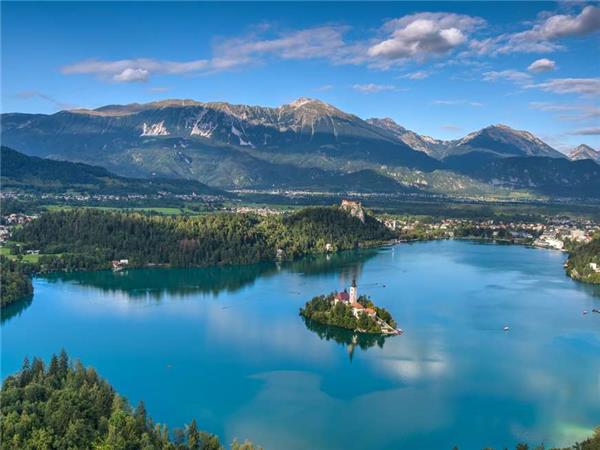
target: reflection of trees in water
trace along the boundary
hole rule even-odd
[[[595,297],[595,299],[600,300],[600,285],[587,283],[577,281],[573,280],[578,289],[593,297]]]
[[[376,345],[382,349],[385,341],[389,336],[375,334],[355,333],[354,331],[342,328],[319,323],[307,318],[302,317],[307,328],[311,331],[317,334],[320,338],[328,341],[332,340],[339,344],[347,346],[350,360],[353,358],[354,350],[358,347],[364,351]]]
[[[107,271],[56,273],[45,276],[48,282],[71,282],[84,286],[89,286],[109,292],[125,292],[131,299],[152,297],[159,300],[166,295],[175,296],[185,296],[199,293],[218,294],[222,292],[234,292],[253,283],[260,277],[269,277],[281,272],[298,272],[307,277],[331,273],[358,273],[365,261],[377,253],[376,249],[340,252],[332,255],[320,255],[302,258],[296,261],[279,263],[267,262],[249,265],[200,268],[148,269],[134,269],[117,272]]]
[[[33,300],[33,296],[29,296],[22,299],[12,303],[2,308],[0,316],[1,318],[0,322],[3,324],[7,321],[14,317],[19,315],[26,309],[30,306]]]

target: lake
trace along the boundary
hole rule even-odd
[[[93,367],[135,405],[142,398],[154,420],[179,428],[196,417],[199,427],[217,434],[226,442],[247,438],[268,449],[450,449],[457,444],[461,450],[510,447],[520,441],[564,446],[588,435],[600,422],[600,314],[591,313],[592,308],[600,308],[600,290],[576,283],[563,274],[564,254],[539,249],[458,241],[434,241],[308,258],[292,263],[201,269],[164,269],[64,274],[34,279],[35,297],[6,311],[2,325],[2,378],[18,370],[25,355],[46,358],[64,348],[70,355]],[[360,291],[391,312],[405,334],[390,338],[358,337],[349,332],[306,322],[298,314],[299,307],[315,295],[345,288],[355,276]]]

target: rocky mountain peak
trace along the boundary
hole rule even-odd
[[[568,155],[571,160],[581,160],[590,159],[600,163],[600,152],[585,144],[580,144],[580,145],[571,150]]]

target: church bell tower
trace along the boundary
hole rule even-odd
[[[349,297],[350,303],[356,303],[358,299],[358,292],[355,279],[353,279],[352,284],[350,288]]]

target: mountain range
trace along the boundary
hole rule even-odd
[[[572,161],[530,133],[501,125],[490,126],[454,141],[439,140],[407,130],[390,119],[362,119],[319,100],[300,98],[293,102],[276,108],[222,103],[204,103],[191,100],[168,100],[144,104],[110,105],[91,110],[83,109],[47,114],[2,113],[1,135],[2,143],[29,155],[98,165],[124,177],[185,178],[221,188],[280,188],[322,190],[344,190],[390,192],[426,192],[438,194],[473,194],[482,195],[519,189],[552,195],[597,195],[595,178],[600,174],[600,166],[590,161]]]

